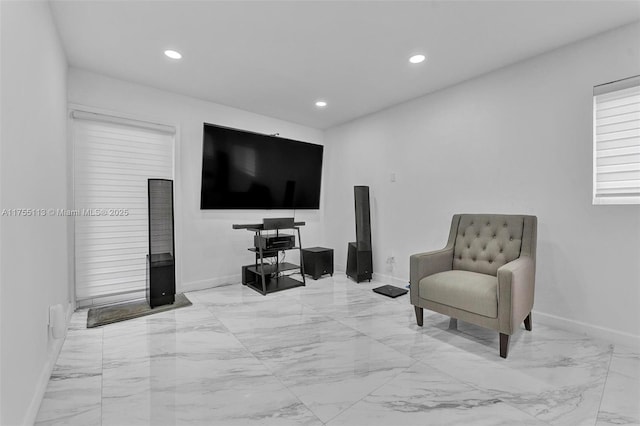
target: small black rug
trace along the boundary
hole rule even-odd
[[[108,324],[127,320],[144,316],[168,311],[193,305],[184,294],[180,293],[175,295],[175,302],[172,304],[162,305],[154,308],[150,308],[147,300],[141,300],[102,307],[89,309],[87,320],[87,328],[92,328]]]

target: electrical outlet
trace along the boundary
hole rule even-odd
[[[393,273],[395,266],[395,257],[393,256],[388,256],[386,260],[386,269],[389,273]]]

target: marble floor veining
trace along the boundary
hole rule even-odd
[[[522,329],[512,336],[508,359],[498,356],[498,334],[460,321],[457,330],[449,328],[449,317],[425,311],[424,327],[417,327],[407,294],[393,300],[370,291],[381,283],[354,283],[341,274],[316,280],[307,279],[307,286],[263,296],[240,284],[187,293],[192,306],[98,328],[86,329],[86,309],[75,313],[37,416],[36,425],[331,425],[609,425],[640,424],[640,353],[534,322],[533,332]]]

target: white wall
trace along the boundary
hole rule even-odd
[[[119,114],[179,126],[176,144],[175,200],[176,204],[176,255],[178,263],[177,279],[178,292],[227,283],[240,282],[241,265],[253,262],[253,255],[246,250],[252,243],[253,234],[243,230],[232,230],[232,223],[258,223],[265,217],[295,216],[296,220],[306,221],[307,225],[300,230],[304,246],[323,244],[322,211],[325,196],[324,184],[320,210],[200,210],[200,197],[202,161],[202,131],[204,122],[270,134],[278,132],[282,137],[314,143],[323,144],[323,133],[315,129],[201,100],[102,76],[88,71],[71,68],[69,72],[68,91],[69,102]]]
[[[10,2],[2,1],[1,6],[1,133],[2,151],[0,173],[2,209],[66,208],[68,199],[66,120],[66,83],[67,63],[46,1]],[[49,305],[62,304],[68,307],[69,287],[67,240],[67,219],[63,217],[4,217],[0,219],[1,247],[0,270],[1,292],[1,407],[0,424],[5,425],[21,425],[33,422],[62,341],[52,339],[48,330]]]
[[[441,248],[445,244],[452,214],[468,212],[524,213],[538,215],[538,262],[535,310],[538,318],[601,336],[614,334],[619,341],[640,343],[640,206],[591,206],[592,134],[592,86],[640,73],[640,24],[624,27],[505,68],[326,131],[328,173],[326,209],[327,241],[336,251],[336,263],[345,264],[348,235],[354,235],[353,185],[363,184],[371,186],[374,257],[374,272],[407,282],[409,254]],[[393,254],[398,264],[392,271],[384,261]],[[390,182],[390,174],[396,173],[397,182]]]

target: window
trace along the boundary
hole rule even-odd
[[[594,87],[594,120],[593,191],[593,204],[640,204],[640,76],[630,78]]]
[[[146,256],[148,252],[148,221],[147,178],[173,179],[174,155],[174,128],[78,111],[73,111],[74,171],[76,299],[80,306],[101,303],[101,298],[128,299],[143,297],[146,285]]]

